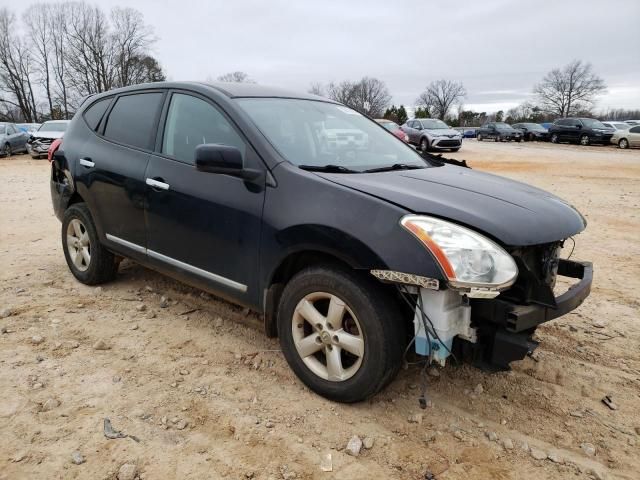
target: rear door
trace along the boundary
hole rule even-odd
[[[210,100],[191,92],[181,90],[172,92],[163,110],[159,137],[156,144],[157,153],[152,155],[146,173],[147,197],[148,259],[161,268],[169,269],[196,283],[217,291],[230,298],[250,303],[258,301],[258,255],[265,189],[264,176],[259,185],[236,177],[199,171],[194,166],[194,153],[197,145],[209,143],[222,144],[236,147],[242,152],[245,167],[266,170],[261,160],[232,121],[221,108]]]
[[[88,139],[81,148],[77,168],[77,180],[85,189],[79,192],[88,203],[104,241],[112,248],[134,258],[146,259],[145,199],[146,187],[144,175],[155,140],[157,125],[165,92],[161,90],[148,91],[138,91],[100,100],[88,107],[82,117],[89,130],[96,130],[95,134],[87,135]]]
[[[632,146],[640,146],[640,126],[636,126],[629,129],[628,140],[629,138],[629,144]]]

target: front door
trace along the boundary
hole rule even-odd
[[[159,153],[151,156],[145,177],[148,185],[147,202],[148,260],[162,268],[168,268],[195,282],[234,299],[251,303],[259,300],[258,283],[258,259],[262,212],[265,192],[264,179],[261,186],[232,176],[197,171],[194,165],[194,153],[197,145],[211,143],[233,146],[240,149],[246,167],[265,170],[263,163],[221,109],[208,100],[195,94],[175,91],[171,95],[161,122],[164,127]]]

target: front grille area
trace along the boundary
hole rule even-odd
[[[451,139],[447,140],[442,140],[437,143],[437,146],[442,147],[456,147],[460,146],[461,142],[458,140],[454,140]]]
[[[508,290],[501,294],[501,298],[510,300],[519,304],[528,304],[535,303],[548,306],[555,306],[555,297],[553,291],[556,281],[559,256],[562,242],[556,242],[547,244],[517,248],[509,252],[517,263],[519,274],[516,283]]]

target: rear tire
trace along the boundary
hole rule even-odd
[[[483,140],[482,134],[477,134],[477,141],[482,142],[480,141],[484,141]]]
[[[117,273],[118,267],[114,254],[107,250],[99,241],[98,235],[92,217],[85,203],[76,203],[65,211],[62,223],[62,242],[64,254],[69,268],[76,279],[82,283],[89,285],[97,285],[114,279]]]
[[[618,143],[619,148],[624,149],[630,148],[629,147],[629,143],[627,139],[623,138],[624,139],[620,139],[620,140]]]
[[[587,146],[590,145],[590,140],[589,136],[585,134],[586,135],[582,135],[579,140],[579,144],[583,146]]]
[[[8,142],[6,143],[5,143],[0,151],[0,156],[5,157],[10,157],[12,153],[11,146]]]
[[[420,141],[420,147],[422,152],[427,152],[429,149],[428,141],[426,137],[423,137]]]
[[[557,133],[556,135],[555,133],[551,135],[550,142],[555,144],[559,143],[559,139]]]
[[[398,305],[393,297],[375,281],[346,268],[338,266],[318,266],[305,269],[294,276],[286,285],[279,304],[277,321],[280,344],[285,358],[294,372],[307,387],[330,400],[347,403],[362,401],[376,394],[392,380],[400,369],[406,340],[406,327]]]

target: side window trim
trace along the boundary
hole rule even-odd
[[[173,96],[177,94],[188,95],[203,101],[215,108],[226,120],[246,146],[245,157],[248,155],[249,151],[256,152],[252,145],[239,127],[222,107],[218,103],[207,97],[193,91],[180,89],[170,89],[164,99],[164,103],[160,115],[154,147],[154,154],[173,161],[188,165],[193,164],[162,152],[162,149],[168,113]],[[264,163],[261,159],[263,165]]]
[[[149,139],[150,148],[142,148],[137,146],[121,143],[108,138],[104,134],[106,125],[111,113],[119,98],[132,95],[151,93],[161,93],[163,96],[160,101],[161,108],[159,108],[153,123],[151,132],[158,132],[160,119],[168,94],[168,89],[155,88],[154,89],[142,90],[136,90],[124,93],[114,96],[111,103],[102,118],[99,127],[95,133],[102,139],[105,141],[137,150],[151,153],[154,151],[155,143],[155,139],[153,133]]]

